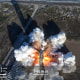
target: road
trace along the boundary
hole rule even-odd
[[[66,2],[64,1],[69,2],[80,2],[80,0],[15,0],[18,1],[27,1],[25,2],[30,1],[37,1],[40,2],[38,1],[47,2]],[[0,0],[0,1],[4,2],[5,1],[12,1],[10,0]]]
[[[31,4],[29,5],[34,4],[40,5],[41,4],[46,5],[44,4],[49,5],[65,5],[76,6],[80,6],[80,0],[56,0],[58,1],[54,0],[15,0],[18,1],[19,4],[25,5],[29,4],[27,5]],[[11,4],[11,0],[0,0],[0,3],[6,3]],[[15,4],[17,4],[16,2]]]

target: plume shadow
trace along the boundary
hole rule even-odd
[[[64,45],[61,49],[59,49],[55,52],[64,52],[64,54],[67,54],[65,53],[70,52],[68,48],[67,48],[65,44]]]
[[[30,32],[34,31],[32,30],[38,27],[39,28],[38,24],[37,23],[35,19],[34,21],[28,13],[27,15],[28,18],[27,21],[30,20],[31,22],[25,33],[27,34],[25,35],[29,35],[30,33]]]
[[[60,32],[61,32],[60,28],[58,26],[53,20],[49,20],[48,22],[47,20],[47,24],[43,24],[42,28],[43,26],[43,30],[45,35],[45,40],[49,38],[50,36],[55,35],[56,35]],[[69,50],[64,43],[64,46],[60,49],[59,49],[55,52],[60,52],[58,51],[63,52],[64,52],[65,55],[68,51],[69,53]]]
[[[19,25],[14,22],[12,22],[12,24],[7,26],[7,27],[9,38],[10,39],[12,46],[17,38],[17,36],[21,31],[22,33],[22,30]]]
[[[56,23],[51,20],[49,21],[47,21],[47,25],[45,24],[43,24],[43,28],[45,36],[45,39],[49,38],[51,35],[55,35],[59,33],[60,31],[59,27],[56,25]]]

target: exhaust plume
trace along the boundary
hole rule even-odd
[[[43,31],[38,28],[35,28],[29,35],[30,38],[29,43],[25,42],[20,46],[20,48],[15,50],[14,52],[14,56],[16,60],[16,61],[20,62],[23,66],[27,67],[28,66],[32,66],[36,67],[34,66],[39,66],[39,52],[41,48],[43,52],[43,64],[46,69],[46,66],[50,66],[48,67],[52,66],[53,67],[51,71],[50,68],[48,69],[49,73],[49,77],[53,80],[63,80],[63,77],[59,75],[59,71],[62,70],[64,74],[65,73],[70,73],[75,71],[76,70],[75,61],[75,56],[71,54],[73,53],[69,52],[65,54],[61,52],[56,52],[57,49],[61,49],[61,47],[65,46],[63,45],[66,40],[66,36],[65,33],[61,32],[59,34],[52,36],[48,37],[50,38],[45,41],[44,39],[44,35]],[[43,46],[42,48],[40,47]],[[45,78],[46,80],[46,75]]]

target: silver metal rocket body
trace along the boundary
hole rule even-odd
[[[43,46],[41,46],[41,48],[39,52],[39,61],[40,69],[43,69],[44,68],[43,61],[44,53]]]

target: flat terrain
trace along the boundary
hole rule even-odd
[[[31,32],[34,27],[35,29],[35,25],[37,28],[37,26],[43,30],[45,34],[45,38],[46,40],[49,36],[54,35],[60,32],[61,31],[66,33],[67,39],[65,43],[65,48],[63,48],[64,53],[68,52],[66,51],[71,51],[76,57],[76,64],[77,68],[76,72],[69,74],[63,74],[65,80],[80,80],[80,75],[79,77],[80,73],[80,63],[79,65],[80,61],[80,13],[79,15],[80,11],[80,6],[69,6],[71,5],[67,6],[63,5],[58,5],[50,6],[46,5],[46,6],[42,8],[39,10],[38,11],[36,15],[37,16],[35,16],[33,21],[28,30],[28,32],[30,28],[30,30]]]
[[[67,39],[65,45],[65,54],[67,51],[71,51],[76,57],[76,64],[77,68],[76,72],[69,74],[63,74],[65,79],[66,80],[80,80],[80,63],[79,65],[80,61],[80,13],[79,15],[80,11],[80,6],[68,5],[69,6],[65,5],[53,5],[55,6],[51,5],[52,6],[48,5],[42,5],[39,7],[43,7],[39,9],[34,18],[34,20],[32,20],[32,22],[28,29],[26,33],[28,35],[35,27],[39,27],[40,28],[44,31],[45,35],[45,39],[47,39],[49,36],[54,35],[60,32],[61,31],[66,33]],[[33,5],[29,6],[31,5],[24,5],[26,6],[21,5],[17,6],[17,4],[15,7],[11,5],[5,4],[0,4],[0,65],[8,53],[11,47],[14,47],[13,44],[14,43],[16,39],[18,34],[21,32],[28,20],[28,17],[30,17],[34,9],[34,6]],[[25,21],[25,22],[22,23],[22,17]],[[18,12],[17,12],[15,8],[18,8]],[[20,15],[22,14],[23,17],[18,16]],[[21,24],[25,23],[24,24],[24,25]],[[23,13],[19,13],[20,12],[21,12]],[[64,49],[63,50],[64,52]]]
[[[9,51],[11,47],[15,47],[13,45],[15,41],[17,38],[17,36],[22,30],[26,24],[28,19],[28,16],[26,15],[31,15],[34,9],[34,5],[28,5],[30,6],[26,5],[27,6],[19,5],[14,5],[4,4],[0,4],[0,66],[2,62],[5,58]],[[24,25],[22,25],[20,18],[21,18],[25,19],[24,20],[23,24],[24,22]],[[22,17],[19,16],[22,14]],[[15,9],[16,6],[17,9]]]

